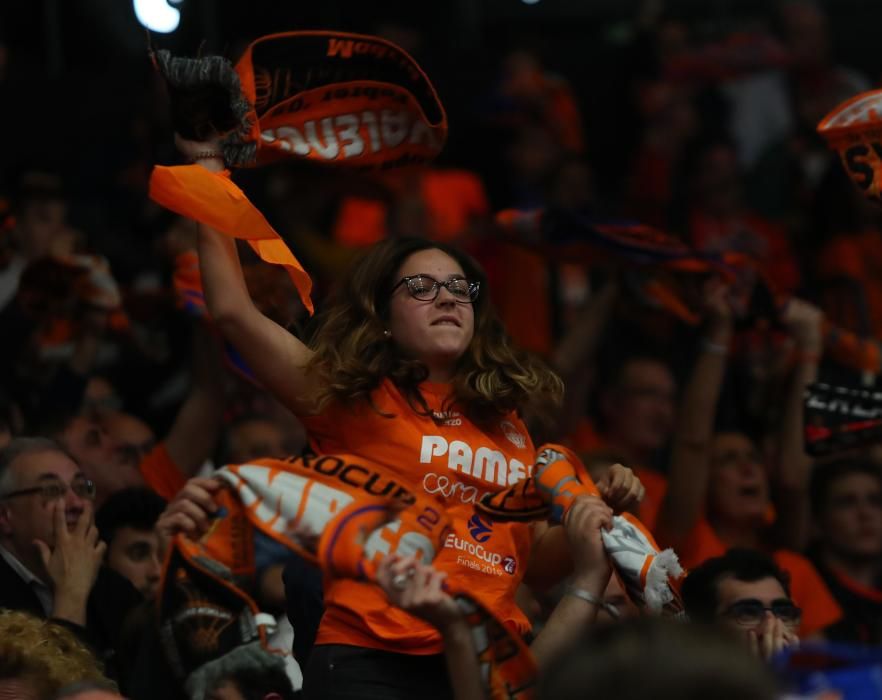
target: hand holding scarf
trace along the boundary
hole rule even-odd
[[[567,448],[556,445],[547,445],[540,449],[531,477],[495,494],[486,496],[476,507],[489,517],[499,520],[533,521],[546,519],[553,523],[561,523],[577,498],[584,495],[600,495],[582,462]],[[601,535],[615,573],[620,579],[631,600],[639,607],[654,613],[662,612],[674,616],[682,615],[683,607],[676,586],[684,573],[673,550],[660,551],[651,534],[636,517],[626,513],[613,518],[611,530],[602,530]]]

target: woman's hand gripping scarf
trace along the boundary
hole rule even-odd
[[[683,606],[678,591],[678,583],[684,573],[673,550],[660,551],[650,532],[637,518],[628,513],[614,516],[612,529],[601,533],[604,545],[615,572],[635,605],[652,613],[660,613],[678,617],[683,615]],[[486,496],[476,508],[492,519],[507,521],[548,520],[553,523],[561,523],[576,497],[583,495],[600,495],[593,481],[581,461],[567,448],[556,445],[546,445],[540,449],[531,476],[501,492]]]
[[[218,516],[207,534],[195,542],[179,535],[174,538],[166,563],[158,601],[160,632],[169,663],[194,700],[202,700],[213,682],[232,669],[284,665],[283,656],[267,647],[267,634],[273,619],[262,614],[246,591],[254,573],[253,532],[255,527],[321,568],[324,576],[375,581],[377,566],[386,552],[415,556],[429,564],[442,546],[450,525],[442,503],[399,482],[381,467],[354,456],[311,456],[290,460],[259,460],[252,464],[225,467],[215,474],[229,487],[217,493]],[[527,646],[453,581],[448,588],[469,622],[487,697],[529,699],[537,670]]]

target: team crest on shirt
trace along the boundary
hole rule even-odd
[[[510,421],[502,421],[500,427],[507,439],[519,449],[524,449],[526,445],[526,439],[516,428]]]
[[[433,411],[432,414],[436,424],[453,427],[457,427],[462,425],[462,414],[457,411]]]

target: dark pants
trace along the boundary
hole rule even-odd
[[[341,645],[316,645],[313,649],[304,674],[303,696],[305,700],[417,700],[451,700],[452,696],[443,655],[420,656],[394,653],[360,647]]]
[[[322,574],[318,568],[306,562],[302,557],[292,553],[288,557],[283,572],[286,600],[286,613],[294,631],[293,653],[295,658],[302,667],[308,663],[323,612]]]

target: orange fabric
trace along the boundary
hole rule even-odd
[[[667,491],[667,477],[654,469],[626,463],[640,480],[646,491],[645,495],[637,509],[636,515],[647,528],[654,532],[660,507]],[[595,452],[601,452],[605,450],[615,451],[615,447],[598,432],[590,419],[583,417],[577,424],[568,442],[573,449],[587,459],[588,453]]]
[[[828,588],[810,561],[800,554],[787,550],[778,550],[772,554],[777,564],[791,575],[791,595],[804,612],[800,631],[801,636],[810,636],[842,618],[842,609],[833,597]]]
[[[432,170],[425,173],[421,180],[421,196],[428,210],[431,223],[430,237],[434,240],[445,242],[453,240],[463,235],[475,220],[489,216],[490,206],[482,183],[479,177],[472,173],[462,170]]]
[[[875,603],[882,604],[882,590],[869,587],[849,577],[845,572],[834,567],[828,567],[829,571],[839,584],[856,596],[862,597]]]
[[[382,412],[394,414],[395,418],[385,418],[364,404],[352,407],[332,406],[321,415],[301,417],[317,454],[348,454],[368,458],[386,468],[406,485],[443,500],[453,528],[432,564],[471,593],[476,601],[494,614],[508,629],[520,634],[528,632],[530,625],[513,598],[524,573],[531,542],[530,528],[527,524],[474,522],[473,505],[484,495],[524,478],[534,458],[533,446],[523,422],[513,415],[486,428],[478,427],[453,407],[437,421],[414,413],[401,393],[387,380],[371,395],[375,404]],[[349,644],[412,654],[438,654],[444,649],[436,629],[398,610],[392,610],[380,589],[357,581],[339,579],[325,582],[325,611],[316,643]],[[425,383],[422,390],[432,410],[440,413],[448,386]]]
[[[812,635],[842,618],[842,610],[810,561],[800,554],[789,550],[780,549],[772,552],[773,560],[790,575],[791,596],[803,612],[799,635],[803,637]],[[683,566],[689,569],[696,567],[708,559],[721,556],[727,551],[728,547],[719,537],[706,519],[702,519],[693,530],[682,547],[677,549]]]
[[[332,235],[339,243],[354,247],[367,247],[385,238],[388,232],[387,220],[388,214],[388,206],[380,200],[354,196],[348,196],[341,203],[333,229]]]
[[[735,252],[742,253],[753,259],[768,280],[773,280],[777,294],[789,297],[796,291],[800,282],[799,266],[790,243],[786,229],[758,216],[750,214],[722,219],[713,218],[698,212],[692,212],[689,223],[691,242],[701,252]]]
[[[178,467],[172,460],[163,441],[154,446],[150,452],[144,456],[139,464],[139,470],[147,485],[164,499],[170,501],[186,485],[186,478]]]
[[[173,629],[171,658],[187,657],[186,666],[193,668],[216,659],[225,649],[206,645],[203,629],[194,629],[189,621],[216,607],[220,585],[224,607],[229,605],[231,593],[256,614],[257,608],[247,595],[206,566],[206,559],[213,559],[238,577],[252,577],[254,562],[252,528],[256,528],[322,568],[326,583],[344,577],[374,582],[378,565],[388,551],[412,554],[426,562],[434,560],[453,534],[442,501],[432,494],[413,490],[368,456],[309,454],[286,460],[264,459],[241,465],[228,465],[218,470],[215,476],[227,485],[214,496],[220,508],[207,533],[196,542],[177,535],[164,574],[159,598],[161,621]],[[467,619],[476,647],[479,666],[487,697],[497,700],[530,699],[537,671],[530,651],[517,633],[507,629],[474,597],[468,577],[457,576],[446,581],[446,587]],[[224,642],[237,646],[249,640],[224,635]],[[190,569],[181,579],[181,556]],[[483,534],[489,533],[493,526],[481,523]],[[388,615],[404,613],[387,605]],[[265,649],[267,641],[261,629],[260,642]]]
[[[880,121],[880,105],[882,105],[882,90],[874,90],[856,95],[836,107],[819,123],[817,130],[824,137],[831,148],[838,151],[843,166],[855,185],[870,199],[878,201],[882,198],[880,173],[882,173],[882,157],[878,148]]]
[[[578,421],[572,433],[568,438],[566,442],[572,449],[578,453],[585,453],[612,447],[601,434],[597,430],[593,421],[586,416],[582,416]]]
[[[479,258],[487,271],[489,285],[494,304],[508,332],[518,345],[530,351],[546,357],[553,351],[552,322],[552,312],[548,274],[548,262],[543,256],[521,245],[498,241],[488,253],[493,260],[483,257]]]
[[[882,235],[879,231],[873,230],[854,234],[843,234],[835,236],[822,250],[818,258],[818,277],[824,281],[846,278],[853,281],[855,289],[860,290],[866,303],[872,335],[876,338],[882,338]],[[860,317],[855,315],[861,299],[845,290],[839,301],[829,296],[823,297],[823,307],[829,318],[838,325],[856,332],[861,332]]]
[[[256,144],[258,165],[289,157],[305,158],[362,168],[416,165],[431,161],[442,149],[447,137],[447,116],[431,82],[413,58],[396,45],[379,37],[332,31],[281,32],[261,37],[248,46],[235,67],[249,108],[250,131],[242,141]]]
[[[567,84],[561,80],[548,80],[548,86],[549,90],[548,95],[547,114],[550,124],[556,133],[562,145],[569,150],[576,153],[581,153],[584,149],[584,140],[581,115],[574,96]]]
[[[425,210],[425,235],[432,240],[446,242],[455,240],[466,234],[474,221],[489,216],[490,208],[483,184],[478,176],[465,170],[437,169],[424,171],[419,177],[419,200]],[[333,236],[338,242],[355,247],[364,247],[388,237],[389,206],[381,200],[355,196],[345,197],[341,204],[333,229]]]
[[[637,510],[637,516],[650,530],[654,531],[658,518],[659,510],[667,491],[668,486],[667,477],[653,469],[641,467],[633,467],[634,473],[640,480],[646,490],[644,498]]]
[[[531,476],[503,490],[482,499],[478,506],[479,511],[500,522],[546,520],[552,523],[563,523],[574,502],[581,495],[600,495],[594,482],[584,465],[570,449],[558,445],[544,445],[539,451]],[[652,535],[638,519],[629,513],[613,517],[611,529],[601,532],[604,546],[614,570],[634,604],[651,612],[680,616],[684,610],[679,595],[679,581],[684,573],[672,550],[661,552]]]
[[[279,235],[236,185],[229,178],[229,172],[214,173],[199,165],[169,167],[156,166],[151,175],[149,192],[151,199],[174,212],[205,224],[230,237],[246,240],[258,256],[266,262],[283,266],[287,271],[299,294],[302,302],[312,315],[313,309],[310,293],[313,282]]]

